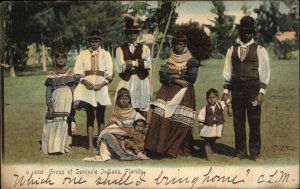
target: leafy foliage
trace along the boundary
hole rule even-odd
[[[194,57],[199,61],[207,59],[210,57],[212,51],[211,44],[211,40],[209,36],[206,33],[203,28],[201,28],[198,22],[189,22],[191,23],[181,25],[178,29],[179,30],[185,31],[187,36],[187,47],[191,53],[193,57]]]
[[[282,41],[276,40],[275,45],[274,51],[277,58],[279,59],[288,60],[292,58],[292,50],[293,52],[295,45],[296,47],[296,41],[294,40],[286,40]]]
[[[233,44],[235,38],[232,35],[232,28],[233,30],[235,16],[225,15],[226,8],[224,3],[222,2],[224,1],[212,1],[213,6],[210,11],[214,14],[216,15],[215,20],[209,20],[215,24],[213,25],[203,25],[206,27],[211,31],[212,43],[212,48],[213,50],[212,55],[215,56],[220,53],[223,55],[225,55],[227,51],[231,44]]]
[[[155,29],[156,25],[161,33],[162,32],[163,32],[167,23],[169,15],[171,11],[173,5],[172,4],[176,2],[168,1],[162,1],[160,8],[153,9],[149,10],[149,16],[145,21],[145,23],[144,28],[145,26],[148,30],[148,32],[153,33]],[[178,12],[177,14],[175,10],[171,16],[170,24],[171,26],[174,25],[178,16]]]
[[[280,16],[279,7],[279,2],[272,2],[270,1],[266,2],[266,1],[256,9],[254,9],[254,12],[257,13],[256,24],[256,32],[258,43],[263,44],[261,45],[266,45],[274,41],[275,39],[275,34],[277,33],[279,25],[278,24],[278,17]]]
[[[289,13],[286,14],[279,11],[280,1],[270,1],[262,3],[264,4],[260,5],[261,6],[253,11],[257,13],[256,26],[257,29],[256,34],[257,41],[261,44],[265,46],[274,46],[274,52],[278,59],[289,59],[291,56],[291,51],[298,49],[298,40],[288,40],[280,41],[276,39],[277,32],[296,31],[296,39],[298,36],[298,29],[299,19],[297,20],[295,15],[291,9]],[[286,1],[285,4],[291,8],[293,1]]]
[[[163,34],[168,22],[169,16],[173,8],[173,13],[172,13],[168,29],[162,46],[162,50],[159,54],[160,58],[166,58],[169,54],[170,42],[169,42],[171,38],[170,35],[174,30],[174,28],[178,15],[176,11],[176,7],[180,5],[180,2],[176,1],[168,1],[164,0],[156,2],[158,3],[157,8],[150,8],[150,5],[146,2],[139,2],[133,1],[129,6],[129,12],[133,17],[137,18],[143,30],[154,35],[156,40],[156,43],[160,44],[163,38]],[[158,49],[153,49],[154,54],[158,53]],[[138,19],[142,17],[146,17],[143,19]]]
[[[121,43],[122,18],[121,15],[127,11],[126,7],[119,2],[111,1],[95,1],[87,3],[85,2],[68,2],[64,1],[56,2],[44,1],[36,2],[26,2],[5,2],[8,4],[9,10],[5,19],[6,26],[5,30],[6,36],[6,47],[9,47],[11,52],[18,52],[22,51],[21,55],[25,53],[27,45],[32,43],[43,44],[52,48],[58,44],[56,43],[62,43],[67,50],[74,48],[79,49],[86,44],[86,33],[91,27],[101,29],[103,33],[103,42],[104,46],[113,47]]]

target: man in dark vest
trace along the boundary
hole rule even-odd
[[[270,74],[270,68],[268,54],[265,48],[255,43],[253,38],[254,34],[254,19],[249,16],[245,16],[240,20],[239,31],[239,37],[236,44],[229,48],[226,55],[223,73],[223,77],[225,82],[223,96],[223,100],[227,100],[229,92],[231,91],[232,99],[233,116],[235,137],[235,150],[234,159],[242,159],[247,156],[246,135],[246,131],[245,124],[247,115],[249,126],[249,150],[251,159],[257,162],[261,160],[260,154],[261,144],[260,126],[261,112],[261,105],[263,100],[263,96],[266,94],[267,86],[269,82]]]
[[[116,48],[116,69],[121,79],[116,91],[117,91],[121,88],[127,88],[130,92],[132,103],[133,108],[144,116],[146,117],[149,109],[150,99],[150,86],[148,77],[151,66],[151,58],[150,51],[149,47],[138,42],[138,37],[141,29],[138,24],[136,24],[132,18],[126,17],[125,20],[125,34],[127,37],[127,41],[120,47]]]

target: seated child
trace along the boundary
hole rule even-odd
[[[219,95],[218,97],[218,92],[216,89],[210,88],[206,93],[206,99],[208,104],[204,107],[201,110],[198,116],[199,127],[200,137],[204,139],[205,141],[205,148],[206,158],[208,161],[211,160],[212,154],[212,149],[213,145],[217,139],[221,137],[222,129],[224,122],[223,111],[227,106],[228,108],[228,115],[230,116],[232,115],[231,108],[230,99],[226,102],[222,101],[218,101]]]
[[[146,121],[144,120],[138,120],[134,122],[134,128],[122,128],[122,130],[126,131],[129,135],[129,137],[125,138],[123,144],[124,144],[123,149],[124,149],[135,155],[140,159],[150,159],[145,155],[144,150],[144,145],[146,133],[147,133],[146,128]]]

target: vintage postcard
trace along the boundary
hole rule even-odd
[[[1,188],[299,188],[299,1],[220,1],[100,1],[78,2],[52,1],[25,2],[5,1],[0,3],[1,36],[0,41],[1,85]]]

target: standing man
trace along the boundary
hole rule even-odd
[[[261,138],[260,131],[261,107],[263,100],[263,96],[265,95],[270,76],[270,68],[268,54],[265,48],[255,43],[253,38],[254,34],[254,19],[249,16],[245,16],[240,20],[239,33],[239,37],[236,44],[229,48],[226,55],[223,73],[223,77],[225,81],[224,88],[223,99],[227,101],[230,90],[232,94],[232,103],[235,138],[235,151],[234,158],[239,160],[247,156],[246,135],[245,123],[247,115],[250,130],[249,139],[249,145],[250,157],[255,161],[260,161]]]
[[[93,139],[94,121],[96,116],[98,124],[98,136],[104,128],[104,118],[105,110],[107,105],[111,105],[111,102],[108,91],[108,84],[112,82],[113,76],[113,66],[112,59],[110,53],[101,48],[101,43],[102,39],[101,35],[101,31],[97,29],[91,29],[88,34],[88,38],[89,48],[81,51],[76,61],[74,68],[74,72],[75,76],[80,82],[76,88],[74,92],[74,106],[78,109],[82,108],[86,110],[87,122],[87,131],[88,145],[87,149],[92,152],[93,148]]]
[[[138,37],[141,29],[138,24],[136,24],[132,18],[126,17],[125,32],[126,37],[127,35],[127,41],[120,47],[116,48],[116,69],[121,79],[119,83],[116,92],[123,87],[129,89],[132,101],[132,105],[135,110],[140,113],[145,117],[147,117],[147,112],[149,108],[150,98],[150,88],[148,76],[151,68],[151,56],[149,47],[138,42]]]

